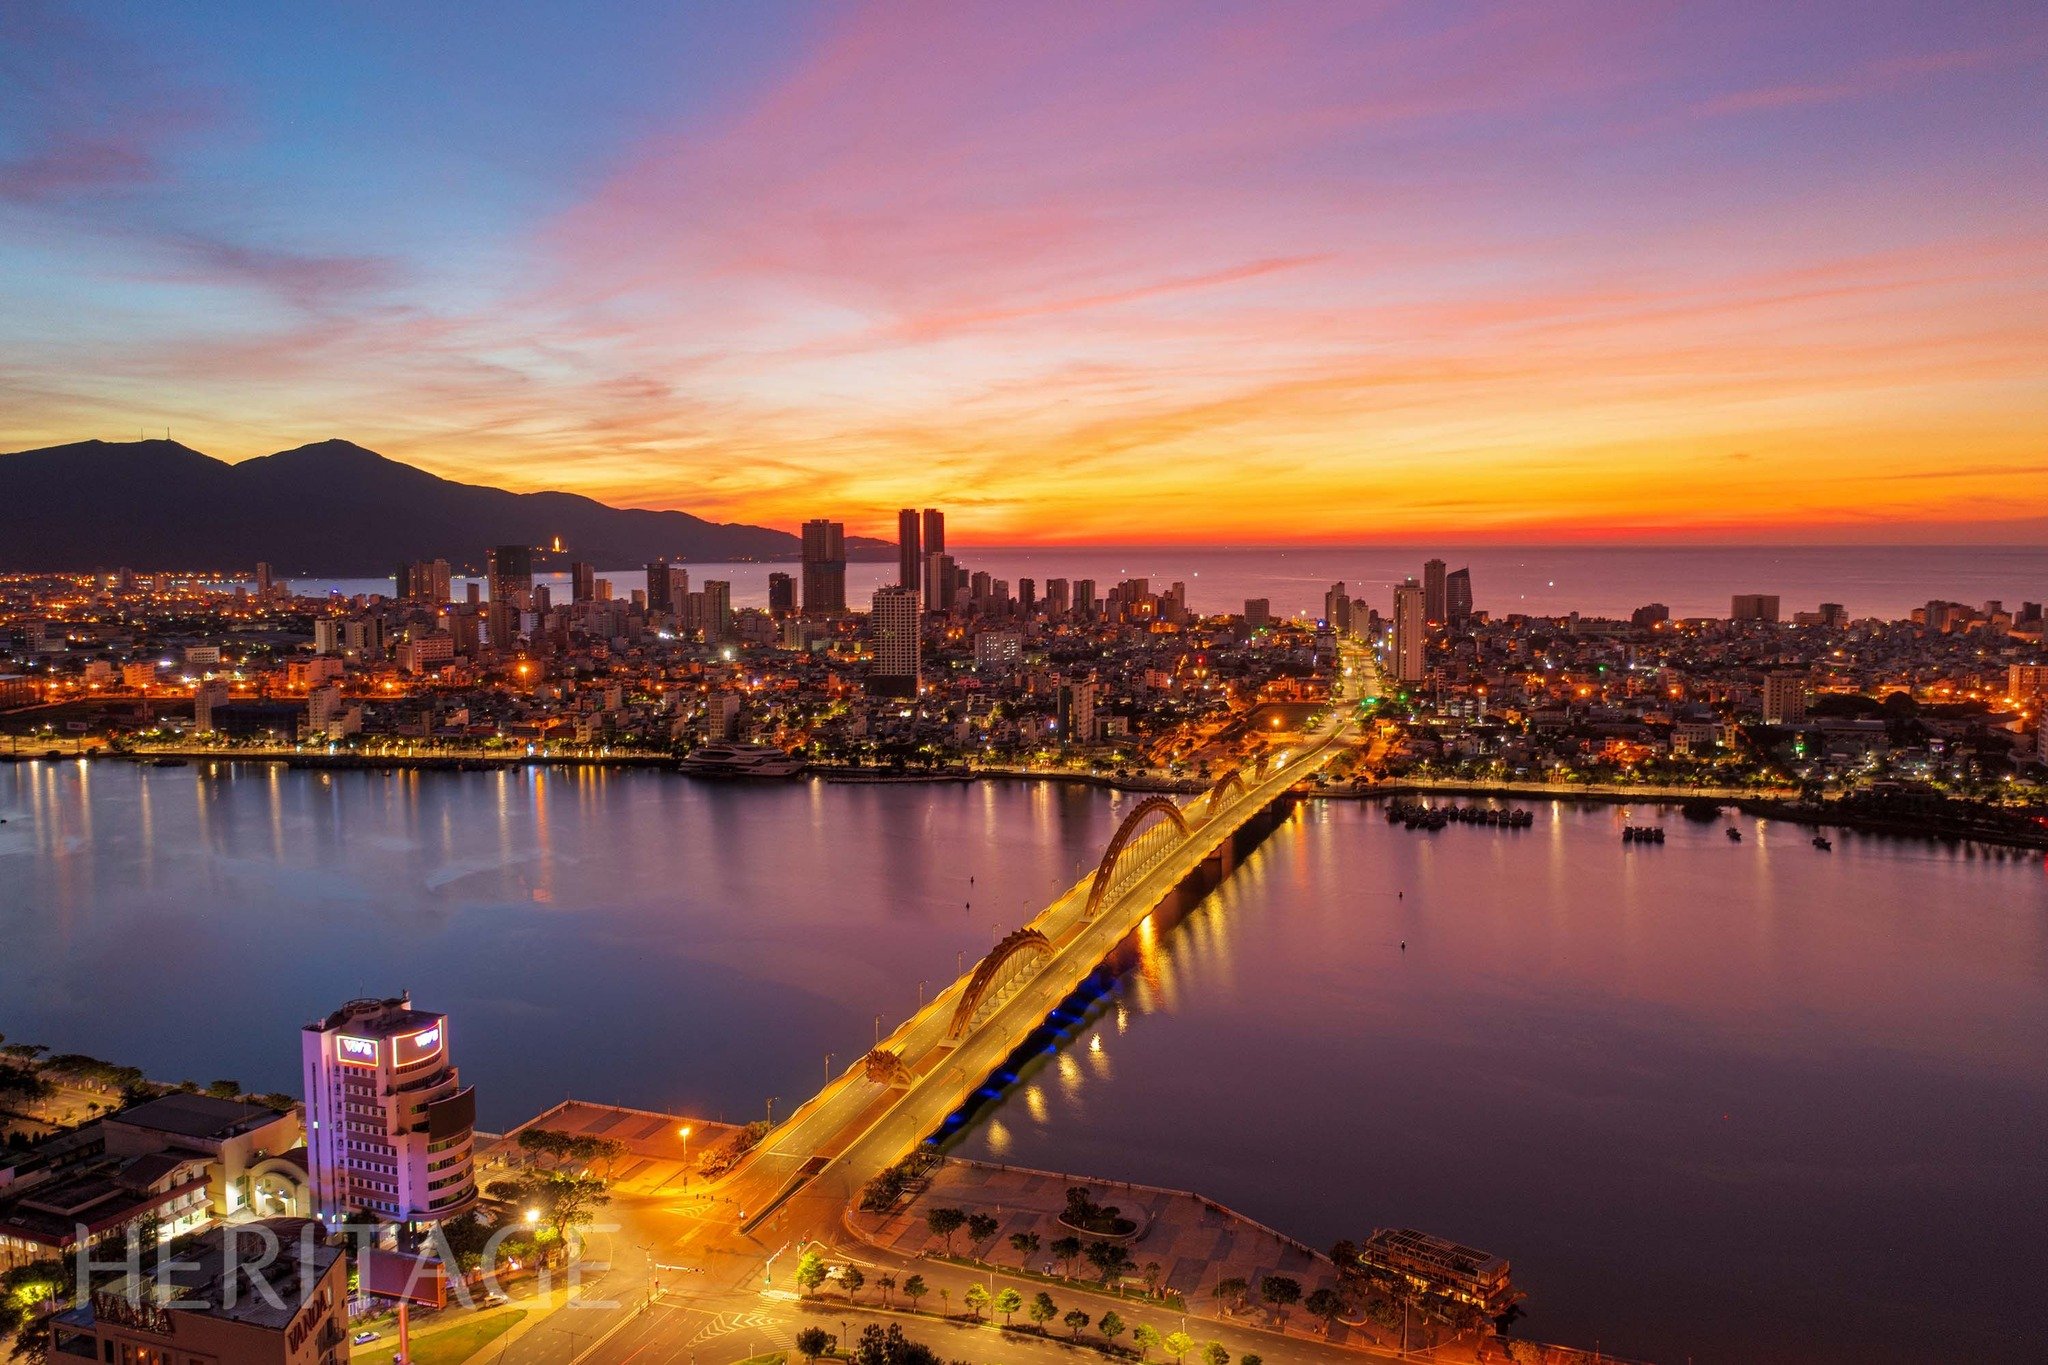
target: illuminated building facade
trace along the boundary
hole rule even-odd
[[[467,1210],[477,1201],[473,1164],[474,1092],[462,1086],[450,1058],[446,1016],[414,1009],[408,996],[353,1001],[302,1031],[309,1184],[316,1214],[329,1225],[362,1210],[388,1222],[433,1224]]]

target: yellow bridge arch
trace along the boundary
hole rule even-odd
[[[1186,816],[1175,802],[1164,796],[1154,795],[1140,802],[1121,823],[1104,852],[1091,883],[1083,918],[1092,918],[1107,897],[1114,882],[1118,867],[1127,849],[1153,826],[1163,822],[1172,824],[1182,838],[1191,830]]]
[[[1004,988],[1032,968],[1033,964],[1053,955],[1053,948],[1046,936],[1038,930],[1025,928],[1014,931],[998,943],[978,965],[964,989],[948,1031],[949,1038],[962,1038],[979,1020],[983,1003],[994,1004]]]

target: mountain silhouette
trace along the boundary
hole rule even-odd
[[[541,557],[552,568],[576,559],[612,569],[635,567],[663,556],[676,561],[793,560],[800,556],[800,539],[791,533],[752,525],[713,522],[679,511],[618,508],[563,491],[523,493],[448,480],[346,441],[328,440],[230,465],[172,440],[89,441],[0,455],[0,569],[19,572],[84,571],[122,566],[145,570],[230,570],[268,561],[280,575],[384,576],[405,560],[444,558],[457,568],[482,566],[487,548],[504,543],[548,547],[559,537],[563,553]],[[855,559],[891,559],[889,542],[848,537],[848,554]]]

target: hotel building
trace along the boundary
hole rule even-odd
[[[330,1225],[362,1210],[382,1221],[410,1224],[439,1222],[470,1209],[478,1199],[473,1172],[474,1093],[462,1085],[450,1058],[446,1016],[414,1009],[408,996],[384,1000],[356,1000],[305,1028],[302,1033],[309,1182],[316,1215]]]

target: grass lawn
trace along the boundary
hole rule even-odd
[[[412,1335],[411,1352],[413,1365],[459,1365],[510,1329],[526,1316],[527,1309],[515,1309],[472,1319],[452,1328]],[[352,1358],[359,1359],[373,1357],[386,1359],[396,1350],[397,1338],[394,1326],[379,1341],[352,1351]]]

